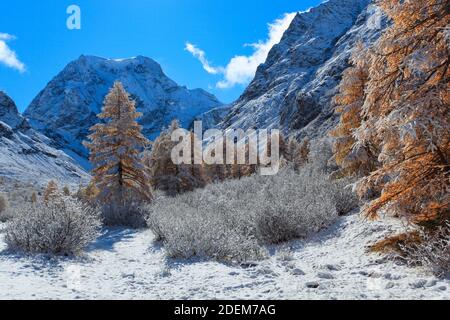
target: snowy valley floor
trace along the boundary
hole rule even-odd
[[[340,218],[334,226],[304,241],[295,241],[283,246],[272,247],[269,259],[244,267],[239,267],[208,261],[166,261],[163,248],[153,244],[151,231],[134,231],[123,229],[110,229],[90,247],[85,257],[80,259],[69,259],[49,260],[44,257],[34,258],[12,255],[6,252],[0,225],[0,299],[450,299],[450,279],[439,280],[420,269],[412,269],[386,262],[379,256],[366,254],[366,245],[397,227],[393,224],[363,221],[357,214]]]

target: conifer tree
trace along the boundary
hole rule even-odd
[[[410,221],[418,223],[429,228],[446,223],[450,218],[449,180],[450,176],[450,123],[449,106],[450,102],[449,79],[450,52],[448,30],[450,19],[450,4],[448,0],[427,0],[405,1],[383,0],[380,4],[392,21],[392,26],[382,35],[371,64],[366,99],[362,112],[365,121],[357,131],[356,135],[360,141],[368,141],[374,145],[378,145],[381,166],[359,184],[359,191],[363,192],[381,180],[385,180],[381,196],[367,206],[366,213],[373,218],[381,210],[388,207],[395,214],[408,217]]]
[[[304,138],[296,150],[295,155],[295,168],[297,169],[303,166],[307,163],[309,162],[310,152],[311,152],[310,147],[310,142],[308,138]]]
[[[292,164],[294,169],[297,170],[308,162],[309,152],[310,152],[309,147],[309,141],[306,137],[300,144],[295,137],[290,137],[287,141],[280,135],[280,151],[283,157],[288,163]]]
[[[58,193],[59,193],[57,184],[54,180],[50,180],[52,181],[49,181],[44,191],[43,197],[44,201],[46,204],[58,197]]]
[[[64,186],[63,190],[63,194],[66,196],[70,196],[71,194],[71,192],[68,186],[66,186],[68,185]]]
[[[31,202],[33,203],[37,203],[37,196],[36,192],[33,192],[31,196]]]
[[[93,181],[89,181],[91,182],[85,187],[84,188],[81,184],[79,187],[76,194],[77,199],[85,203],[91,204],[95,204],[97,196],[98,196],[100,192],[98,188],[96,186]]]
[[[179,122],[175,119],[167,129],[163,130],[153,143],[151,151],[146,160],[146,164],[150,174],[150,178],[154,188],[160,190],[164,191],[169,194],[174,195],[180,192],[177,179],[178,171],[178,167],[173,162],[171,158],[171,152],[177,143],[171,141],[171,135],[173,131],[180,128]]]
[[[0,213],[1,213],[6,210],[7,206],[7,202],[6,198],[2,195],[0,195]]]
[[[191,164],[187,165],[182,165],[183,169],[181,170],[187,171],[193,179],[192,188],[201,188],[205,186],[209,181],[208,177],[206,173],[205,164],[201,161],[203,163],[196,163],[195,159],[196,153],[198,160],[202,160],[202,141],[198,137],[194,132],[190,132],[191,146]]]
[[[363,211],[370,217],[374,218],[383,210],[406,218],[431,230],[440,225],[447,223],[450,218],[449,202],[450,154],[449,75],[450,53],[448,27],[450,21],[449,0],[417,0],[413,1],[381,0],[380,5],[391,19],[392,23],[375,46],[369,59],[364,101],[361,105],[360,122],[341,121],[341,126],[355,127],[353,136],[356,144],[369,146],[379,162],[377,167],[358,183],[357,190],[361,197],[374,187],[382,188],[381,195],[366,206]],[[344,147],[341,154],[346,155],[349,149]]]
[[[115,205],[119,207],[125,207],[132,202],[150,201],[152,197],[148,176],[142,158],[142,152],[149,142],[141,132],[142,127],[135,121],[142,115],[135,109],[135,102],[131,99],[121,83],[116,81],[105,99],[102,112],[97,116],[105,122],[97,124],[90,129],[93,133],[89,136],[90,142],[84,144],[90,151],[90,160],[93,165],[92,175],[91,190],[99,189],[96,199],[102,204]]]
[[[339,93],[335,98],[336,108],[336,112],[340,113],[340,121],[336,128],[330,134],[336,138],[333,147],[334,159],[337,165],[341,168],[335,176],[355,175],[359,177],[366,175],[375,168],[375,164],[374,153],[369,146],[362,143],[357,143],[353,133],[361,124],[362,118],[361,114],[365,98],[365,87],[368,80],[369,64],[369,51],[363,47],[362,43],[358,43],[354,51],[350,60],[352,66],[345,70],[343,74],[343,78],[340,84]]]
[[[231,153],[233,154],[232,164],[228,164],[227,167],[228,173],[228,177],[226,178],[233,179],[239,179],[243,177],[244,175],[244,168],[247,164],[247,160],[245,157],[245,163],[240,163],[238,157],[240,150],[237,149],[240,147],[236,141],[236,143],[232,142],[228,145],[233,146],[233,149]],[[242,156],[246,157],[246,145],[244,145],[244,155]]]
[[[172,141],[172,134],[175,130],[180,129],[180,125],[178,121],[174,120],[169,127],[161,132],[160,136],[156,139],[152,145],[152,149],[150,153],[147,157],[146,163],[149,169],[151,179],[152,183],[155,188],[163,191],[172,196],[183,192],[190,191],[205,185],[207,178],[202,164],[194,164],[195,147],[197,146],[196,139],[198,140],[193,133],[187,133],[184,139],[190,139],[191,144],[190,157],[192,162],[185,164],[175,164],[172,160],[172,149],[180,142]]]
[[[251,176],[257,172],[257,158],[255,159],[251,159],[251,154],[255,155],[256,158],[257,156],[257,147],[253,145],[248,141],[246,141],[245,148],[245,164],[241,165],[239,165],[239,173],[238,178]]]
[[[297,141],[294,137],[291,137],[286,141],[285,152],[284,156],[288,162],[293,163],[294,163],[296,152],[298,149],[299,145]]]

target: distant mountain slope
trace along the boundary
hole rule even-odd
[[[55,149],[49,146],[50,139],[32,129],[26,120],[19,114],[16,106],[12,99],[7,96],[4,92],[0,91],[0,177],[13,180],[34,182],[39,184],[43,184],[52,179],[58,180],[68,184],[72,183],[76,184],[83,180],[87,180],[89,176],[82,168],[77,165],[73,159],[63,152]]]
[[[210,110],[195,117],[194,121],[201,121],[202,123],[202,130],[205,131],[213,128],[220,122],[229,114],[231,107],[230,105],[225,105]],[[193,129],[193,122],[189,127],[189,129]]]
[[[308,11],[297,14],[279,44],[272,48],[265,63],[259,66],[254,79],[239,99],[231,107],[230,111],[221,122],[216,125],[220,128],[279,128],[296,136],[324,136],[336,123],[338,118],[334,111],[332,98],[335,94],[343,72],[348,65],[348,61],[355,44],[359,41],[369,44],[373,43],[379,36],[386,23],[380,9],[370,3],[370,0],[330,0]]]
[[[178,85],[164,74],[159,64],[152,59],[140,56],[134,58],[117,60],[107,59],[91,56],[81,56],[78,60],[71,62],[44,88],[32,102],[24,114],[30,121],[31,125],[55,141],[55,146],[81,158],[80,162],[87,157],[87,151],[82,144],[89,132],[89,128],[98,121],[96,116],[101,110],[103,100],[114,81],[119,80],[123,83],[126,89],[137,102],[137,108],[144,116],[138,121],[143,125],[146,136],[152,139],[158,135],[162,128],[166,126],[175,118],[179,119],[184,127],[188,127],[196,116],[221,105],[217,98],[201,89],[190,90]]]

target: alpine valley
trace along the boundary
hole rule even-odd
[[[378,37],[387,24],[381,10],[367,0],[331,0],[307,11],[298,13],[278,44],[272,48],[265,63],[258,67],[255,77],[238,100],[230,105],[224,105],[213,95],[201,89],[190,90],[176,83],[165,75],[160,65],[152,59],[142,56],[126,59],[110,59],[83,55],[71,62],[57,75],[48,84],[34,99],[20,118],[27,124],[35,135],[40,134],[41,142],[48,150],[57,151],[67,159],[73,158],[72,164],[78,163],[77,172],[89,171],[88,152],[83,143],[89,133],[89,128],[98,121],[97,115],[101,110],[103,99],[115,80],[120,80],[137,104],[137,109],[144,115],[140,120],[145,135],[152,140],[174,119],[178,119],[183,127],[189,128],[195,119],[203,120],[203,129],[216,127],[221,129],[232,128],[280,128],[286,134],[302,137],[324,137],[337,121],[332,100],[353,49],[358,41],[371,45]],[[65,172],[67,164],[54,172]],[[9,175],[8,171],[3,171],[2,175]]]
[[[40,91],[21,115],[15,103],[0,86],[0,299],[149,300],[301,300],[405,300],[450,300],[450,260],[449,179],[450,173],[449,60],[450,0],[328,0],[306,11],[288,15],[270,25],[268,41],[255,43],[253,56],[235,56],[225,68],[208,65],[205,52],[194,46],[185,48],[202,63],[205,71],[231,80],[229,69],[248,75],[246,65],[254,77],[237,100],[226,105],[204,89],[190,89],[170,79],[155,60],[142,56],[120,59],[83,55],[68,64]],[[193,20],[214,13],[221,15],[227,5],[234,18],[235,2],[209,1],[210,8],[198,10],[193,1],[177,1],[169,19],[158,17],[156,29],[152,19],[135,19],[138,13],[146,17],[150,10],[159,16],[165,1],[148,1],[147,7],[114,0],[120,11],[108,10],[108,19],[124,22],[107,30],[115,38],[119,29],[140,53],[147,50],[145,45],[170,45],[141,32],[149,43],[135,40],[134,34],[143,30],[181,32],[167,38],[182,50],[186,21],[183,11]],[[276,143],[266,144],[268,163],[253,157],[264,143],[252,144],[250,139],[230,153],[227,145],[214,144],[214,161],[196,162],[199,149],[217,137],[200,141],[191,133],[182,145],[173,140],[179,128],[176,118],[185,129],[192,129],[194,120],[202,120],[202,129],[280,129],[284,136],[278,148]],[[207,307],[199,301],[162,309],[175,315],[205,318],[213,314],[268,315],[281,313],[276,303],[234,303]],[[252,19],[274,0],[255,5],[253,0],[238,2],[246,20],[233,20],[232,37],[253,32]],[[90,50],[116,51],[107,45],[118,45],[102,33],[91,43],[94,32],[86,38]],[[31,36],[40,41],[41,33],[26,27],[30,1],[16,12]],[[55,50],[54,33],[48,33],[52,48],[42,47],[67,62],[74,58]],[[220,26],[220,37],[215,33],[212,41],[228,45],[221,21],[207,16]],[[288,7],[278,1],[279,11],[292,12],[292,4],[305,9],[305,1],[291,0]],[[4,54],[9,34],[0,33],[0,61]],[[103,32],[102,11],[94,19]],[[183,153],[181,164],[174,161],[175,152]],[[21,1],[9,1],[13,9]],[[265,175],[268,167],[278,169]],[[163,20],[170,28],[159,26]],[[218,32],[212,26],[207,32]]]

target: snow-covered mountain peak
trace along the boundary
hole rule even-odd
[[[367,0],[330,0],[306,11],[298,13],[278,44],[272,48],[265,62],[258,67],[255,77],[239,99],[231,105],[230,111],[217,126],[221,128],[279,128],[287,134],[299,136],[324,136],[336,123],[337,117],[334,113],[332,98],[335,94],[343,72],[348,65],[348,61],[356,42],[361,41],[367,44],[374,43],[387,23],[379,8]]]
[[[38,95],[27,109],[25,115],[29,120],[32,126],[53,139],[55,145],[82,161],[87,158],[87,150],[81,145],[89,133],[89,128],[99,121],[96,116],[101,110],[104,98],[116,80],[121,81],[126,89],[137,103],[137,110],[143,113],[143,117],[139,120],[147,137],[153,139],[158,135],[162,128],[166,126],[176,117],[184,127],[188,127],[196,116],[222,105],[215,96],[201,89],[190,90],[184,86],[180,86],[174,81],[165,75],[160,65],[152,59],[142,56],[124,59],[110,59],[86,55],[82,55],[76,60],[68,64]]]
[[[16,106],[13,100],[4,92],[0,90],[0,121],[8,125],[9,127],[14,128],[26,129],[29,128],[28,122],[20,115]]]
[[[2,119],[5,115],[10,114],[14,114],[18,115],[18,111],[16,106],[14,102],[5,92],[1,91],[0,92],[0,119]]]
[[[146,73],[150,74],[156,78],[165,76],[161,67],[156,61],[150,58],[142,56],[138,56],[129,58],[120,58],[116,59],[104,58],[96,56],[88,55],[82,55],[77,59],[68,65],[80,71],[93,70],[102,70],[115,69],[119,72],[124,72],[132,70],[135,68],[137,72]]]

